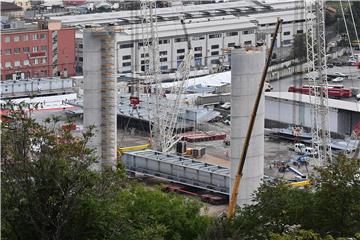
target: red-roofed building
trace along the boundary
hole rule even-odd
[[[24,23],[20,24],[13,28],[6,29],[2,29],[1,34],[1,80],[31,78],[38,77],[61,76],[66,77],[75,75],[75,29],[70,27],[62,27],[60,22],[56,21],[50,21],[29,25]]]

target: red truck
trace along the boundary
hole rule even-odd
[[[348,97],[352,97],[352,90],[348,88],[344,88],[344,86],[342,85],[329,85],[327,89],[327,90],[329,97],[340,98]],[[304,94],[308,95],[312,93],[313,89],[313,87],[309,85],[303,85],[302,87],[290,86],[288,90],[288,92],[292,92]]]

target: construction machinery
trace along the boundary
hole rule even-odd
[[[329,127],[329,113],[328,100],[329,94],[328,89],[326,56],[325,29],[325,21],[324,0],[310,0],[305,1],[306,37],[307,59],[307,70],[312,91],[310,91],[311,111],[312,129],[312,146],[319,154],[314,159],[315,164],[319,166],[331,160],[330,134]],[[309,74],[315,70],[316,74]]]
[[[145,58],[145,67],[146,81],[151,85],[150,97],[154,99],[154,105],[148,106],[149,110],[154,112],[152,119],[149,121],[151,133],[151,144],[154,149],[163,152],[168,152],[180,138],[173,133],[178,123],[178,117],[180,110],[179,106],[183,99],[183,95],[189,75],[191,64],[193,57],[193,53],[186,29],[185,17],[179,16],[180,21],[184,31],[187,44],[187,53],[176,71],[176,76],[175,81],[179,84],[174,84],[170,91],[176,98],[169,101],[162,87],[160,78],[158,36],[157,29],[156,0],[142,0],[141,4],[142,24],[143,44],[143,50]]]

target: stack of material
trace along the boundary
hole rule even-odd
[[[201,148],[193,148],[192,151],[192,156],[195,158],[199,158],[205,155],[205,148],[203,147]]]
[[[211,131],[207,132],[199,132],[193,133],[195,132],[189,132],[181,134],[179,135],[183,138],[181,139],[188,142],[198,142],[207,141],[222,140],[226,138],[226,134],[224,133],[218,133]]]

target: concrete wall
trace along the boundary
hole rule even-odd
[[[310,113],[311,109],[309,104],[300,104],[299,102],[295,101],[280,100],[272,97],[266,97],[266,104],[265,113],[266,119],[278,122],[290,124],[299,124],[309,128],[311,128],[311,115]],[[339,111],[330,107],[329,112],[330,123],[329,128],[331,132],[335,132],[345,134],[339,127],[339,123],[344,120],[339,119]]]

